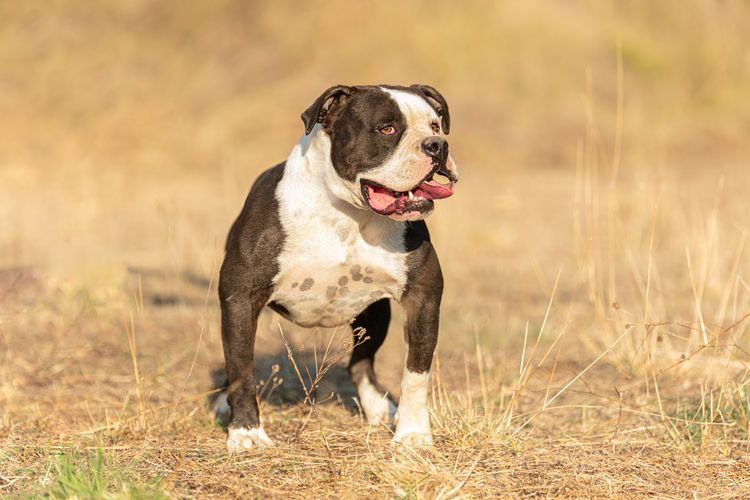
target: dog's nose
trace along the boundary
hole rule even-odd
[[[447,156],[448,148],[448,144],[446,140],[437,136],[433,136],[426,139],[422,142],[422,150],[429,156],[435,159],[442,160]]]

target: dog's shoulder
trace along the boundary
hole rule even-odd
[[[275,197],[276,188],[283,176],[286,166],[286,160],[266,170],[259,175],[251,187],[243,208],[243,212],[251,210],[255,206],[277,207],[278,204]]]
[[[282,162],[264,171],[253,183],[242,210],[230,230],[225,247],[227,254],[235,253],[243,255],[254,255],[259,250],[263,250],[265,254],[277,255],[283,244],[284,236],[279,217],[279,208],[276,196],[276,189],[284,174],[286,162]]]

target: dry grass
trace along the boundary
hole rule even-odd
[[[106,7],[54,1],[43,7],[0,5],[0,279],[0,495],[70,497],[475,497],[574,496],[747,497],[750,493],[750,375],[750,289],[747,212],[750,61],[746,45],[750,15],[745,2],[604,3],[415,3],[402,6],[371,5],[215,2],[211,6],[138,2]],[[390,431],[365,424],[343,367],[350,335],[344,331],[304,331],[268,313],[260,321],[258,347],[265,425],[278,447],[227,458],[223,431],[208,411],[213,371],[222,363],[215,284],[224,235],[258,171],[284,157],[302,130],[297,115],[329,83],[430,82],[448,95],[455,124],[450,143],[463,173],[456,197],[444,202],[430,222],[447,282],[431,397],[435,448],[423,453],[390,450]],[[377,363],[384,384],[396,390],[403,354],[399,313]]]

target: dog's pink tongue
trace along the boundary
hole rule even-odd
[[[367,185],[369,203],[376,211],[385,212],[389,210],[396,200],[391,191],[383,188]]]
[[[440,199],[450,197],[454,192],[454,181],[444,185],[439,183],[433,179],[433,180],[422,182],[415,191],[415,194],[427,199]]]

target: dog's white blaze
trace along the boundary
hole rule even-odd
[[[255,428],[229,428],[228,432],[227,447],[230,453],[252,448],[255,447],[269,447],[274,446],[274,442],[267,435],[262,426]]]
[[[409,128],[408,133],[412,133],[411,138],[415,135],[430,136],[434,135],[432,129],[432,123],[435,121],[440,122],[440,118],[432,107],[420,96],[411,92],[391,89],[381,87],[381,89],[390,95],[396,102],[400,110],[405,117]]]
[[[429,372],[422,373],[412,372],[405,368],[401,384],[401,393],[396,418],[396,429],[393,441],[419,446],[430,445],[432,441],[427,403],[428,393]]]
[[[364,376],[357,387],[358,394],[360,403],[370,424],[374,425],[383,424],[388,424],[392,422],[397,409],[391,400],[379,391],[371,382],[368,377]]]
[[[280,221],[286,236],[283,249],[279,256],[279,271],[275,279],[275,290],[270,300],[284,305],[298,324],[309,327],[314,326],[333,327],[348,323],[368,305],[384,297],[399,300],[406,282],[407,270],[404,239],[405,225],[377,214],[365,207],[357,184],[342,179],[336,172],[330,158],[330,137],[317,125],[309,136],[303,137],[291,152],[276,192]]]

